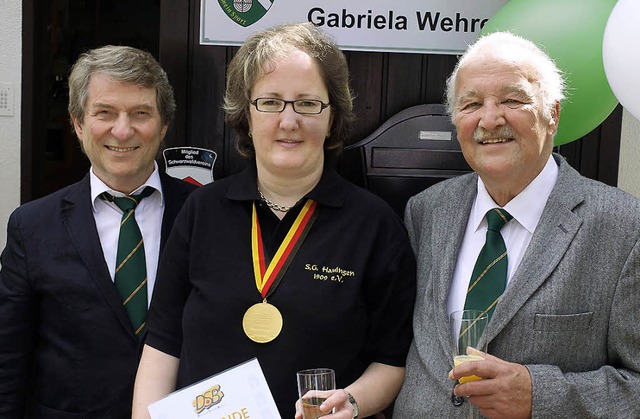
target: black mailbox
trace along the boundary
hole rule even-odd
[[[388,202],[402,216],[407,201],[411,196],[444,179],[470,172],[470,168],[464,159],[457,138],[455,128],[442,104],[426,104],[411,107],[396,114],[379,127],[376,131],[361,141],[345,148],[340,165],[340,172],[348,179],[380,196]]]

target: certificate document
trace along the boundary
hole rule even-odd
[[[257,359],[252,359],[192,385],[172,393],[163,399],[151,404],[148,408],[152,419],[186,419],[190,418],[209,419],[281,419],[277,408]]]

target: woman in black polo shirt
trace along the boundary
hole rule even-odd
[[[311,24],[289,24],[256,33],[247,39],[228,67],[225,103],[228,124],[238,132],[238,150],[252,160],[245,171],[215,182],[194,192],[176,221],[159,266],[157,283],[147,322],[148,335],[136,383],[134,417],[146,417],[146,406],[177,388],[181,388],[257,356],[282,417],[293,418],[297,396],[296,371],[319,366],[335,369],[338,388],[324,403],[325,412],[335,408],[337,418],[374,416],[393,401],[403,380],[405,359],[411,339],[411,319],[415,293],[415,262],[402,222],[388,205],[374,195],[345,181],[333,169],[331,163],[340,151],[353,116],[347,64],[342,52]]]

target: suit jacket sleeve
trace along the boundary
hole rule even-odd
[[[20,226],[18,212],[14,212],[10,218],[8,224],[7,245],[1,256],[0,285],[0,417],[23,417],[24,413],[34,339],[36,311],[36,301],[29,283],[25,246]]]

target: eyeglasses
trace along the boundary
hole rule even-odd
[[[249,103],[255,106],[257,111],[271,113],[278,113],[283,112],[287,104],[292,104],[293,109],[296,113],[305,115],[312,114],[319,114],[326,108],[331,105],[328,103],[323,103],[322,101],[313,99],[286,100],[275,98],[258,98]]]

